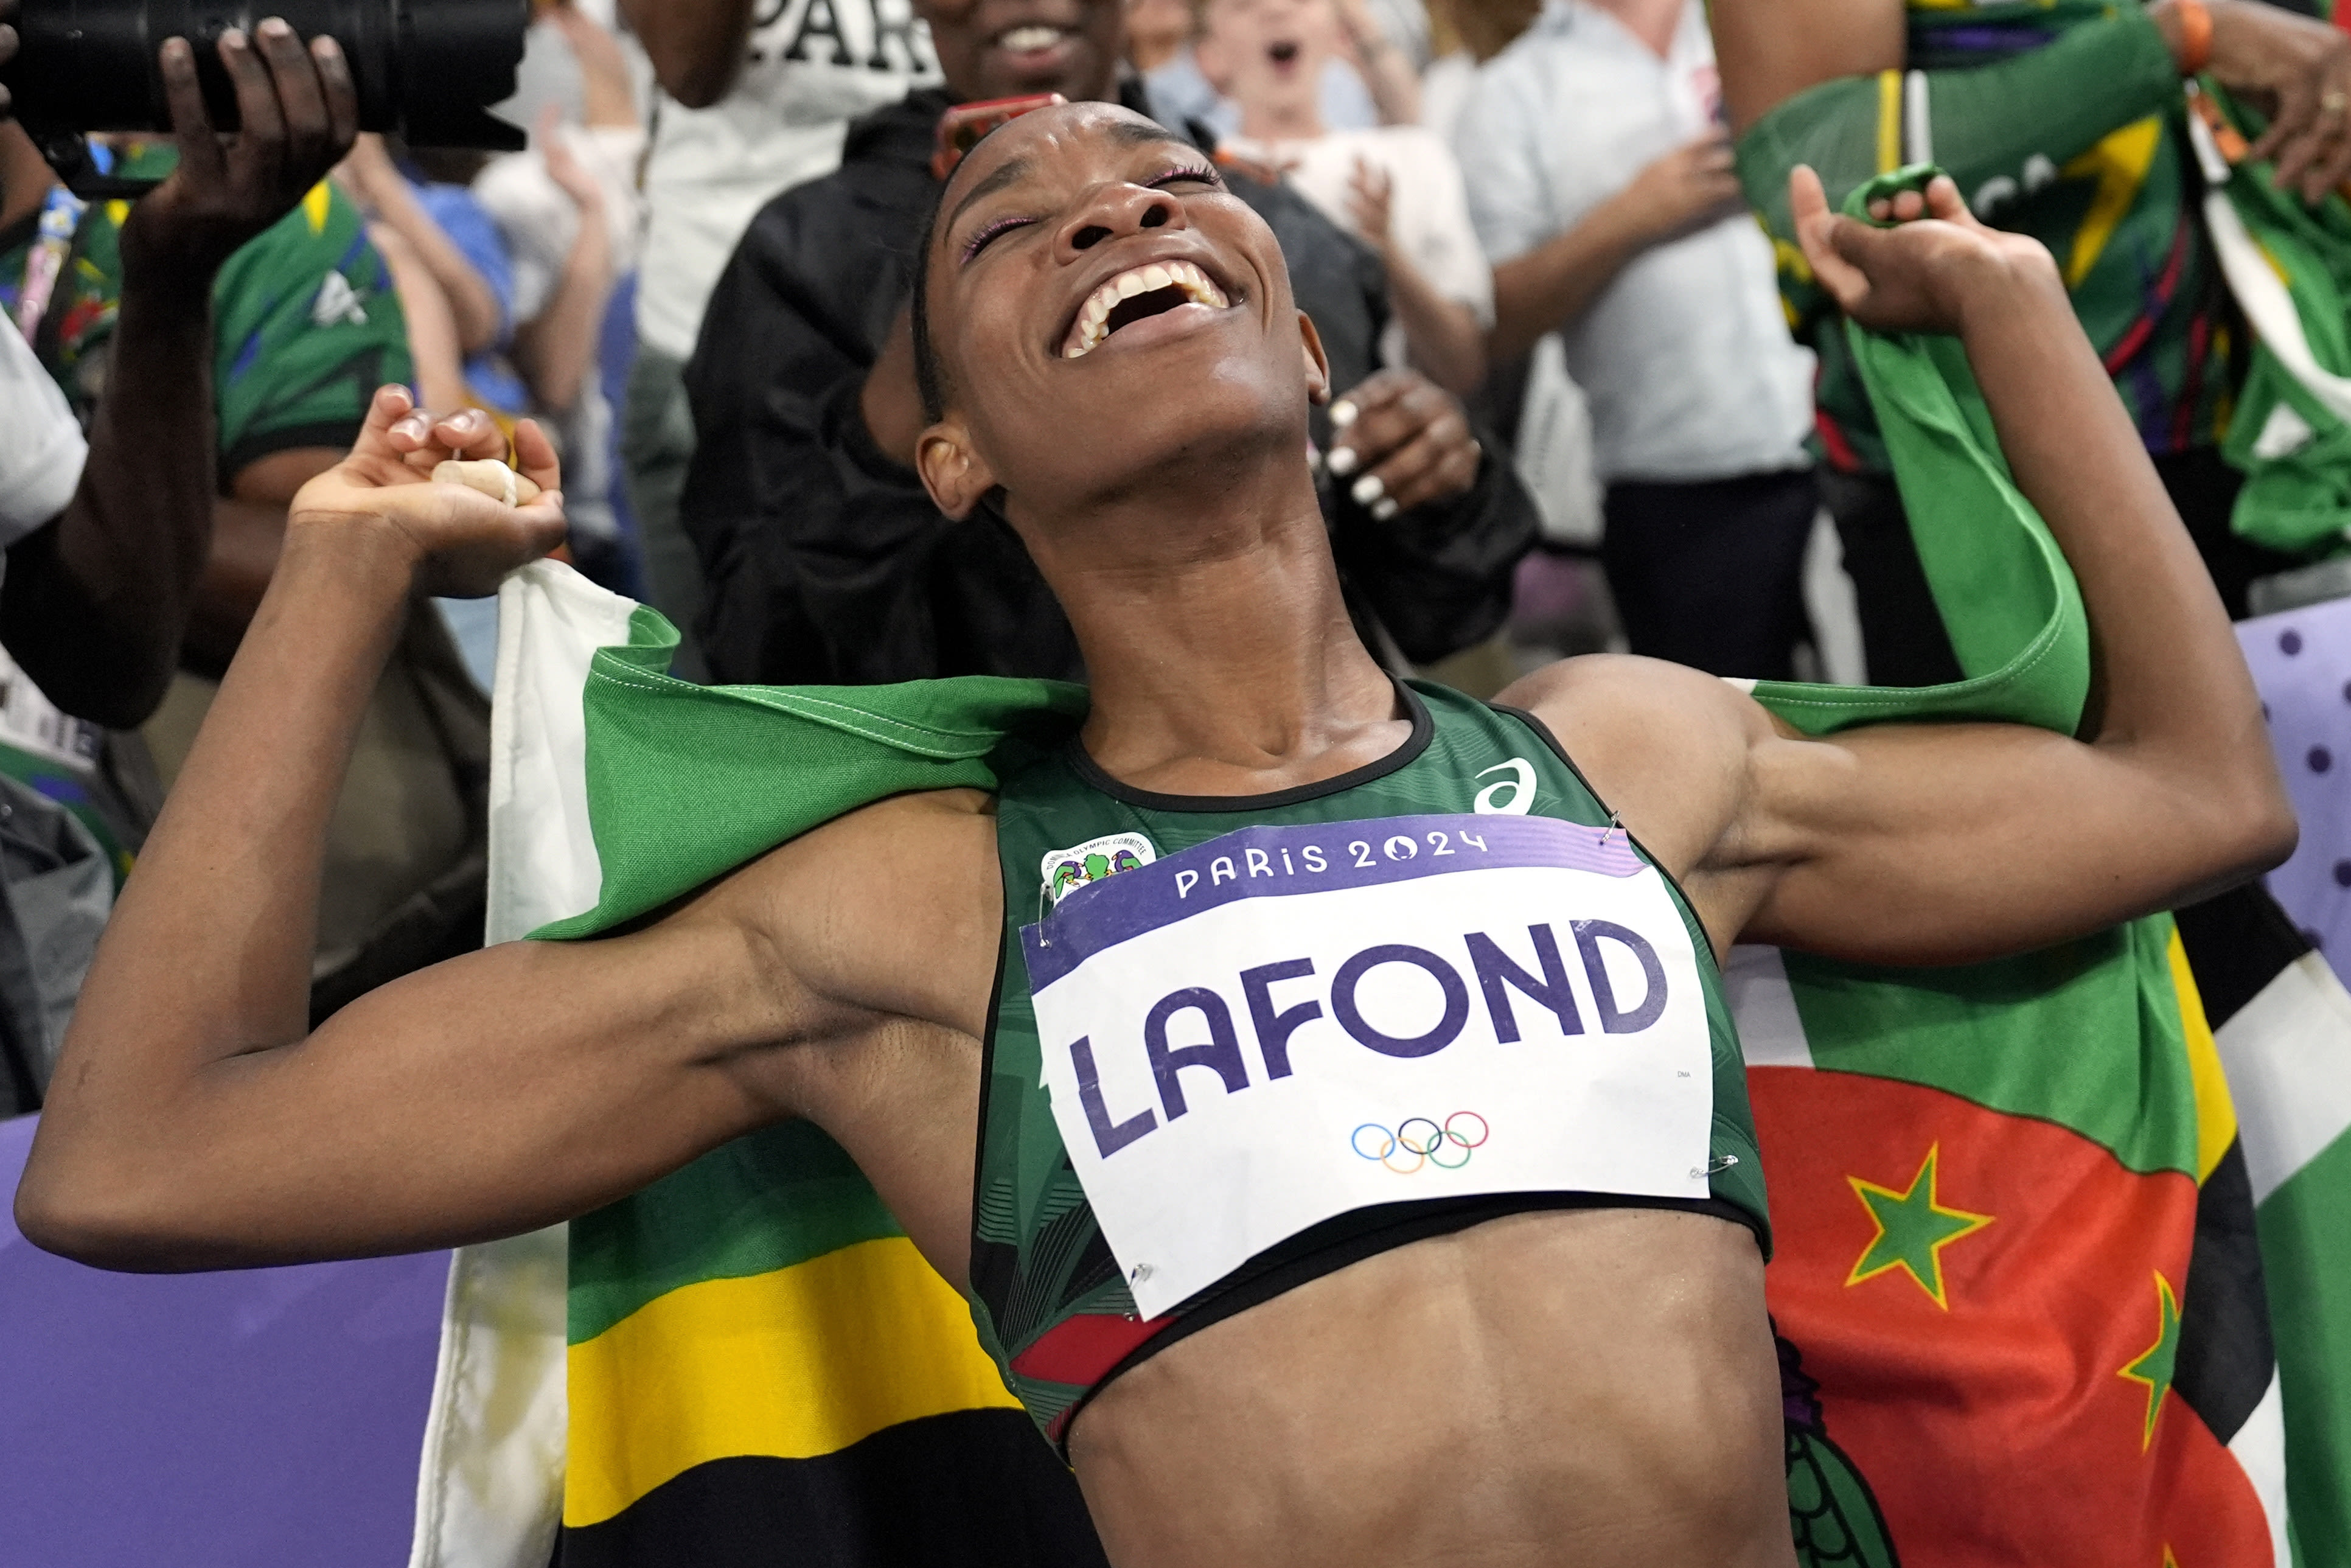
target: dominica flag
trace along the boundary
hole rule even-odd
[[[2345,1246],[2324,1222],[2346,1146],[2258,1141],[2228,1092],[2231,1036],[2273,1067],[2263,1103],[2294,1103],[2294,1084],[2346,1071],[2351,1009],[2310,964],[2158,917],[2042,954],[1954,971],[1865,971],[1759,951],[1733,965],[1781,1248],[1770,1279],[1787,1403],[1791,1526],[1809,1564],[2282,1564],[2291,1527],[2317,1565],[2341,1539]],[[1081,1504],[981,1355],[961,1298],[925,1268],[840,1152],[806,1127],[744,1139],[569,1229],[459,1252],[421,1483],[414,1568],[664,1564],[1099,1562]],[[1075,721],[1085,694],[1047,683],[969,679],[866,689],[697,688],[664,674],[676,634],[657,616],[542,562],[505,586],[494,740],[492,938],[582,939],[647,913],[822,821],[893,793],[995,784],[987,759],[1009,733]],[[2063,556],[2011,483],[1955,343],[1853,337],[1968,680],[1918,692],[1763,685],[1756,697],[1806,732],[1904,717],[1996,717],[2071,731],[2088,685],[2087,626]],[[2271,1344],[2261,1284],[2265,1249],[2305,1322]]]

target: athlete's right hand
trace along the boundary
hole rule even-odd
[[[2004,292],[2012,301],[2018,289],[2053,289],[2063,301],[2063,281],[2046,248],[2029,237],[1989,228],[1974,217],[1949,177],[1938,175],[1922,192],[1909,191],[1873,206],[1872,216],[1894,226],[1879,227],[1833,212],[1816,172],[1801,164],[1790,175],[1791,207],[1799,240],[1815,276],[1850,319],[1872,330],[1946,333],[1962,332],[1969,308]]]
[[[523,420],[516,428],[513,451],[517,469],[545,492],[529,504],[511,507],[464,485],[433,482],[432,472],[442,461],[504,457],[506,441],[490,417],[475,409],[439,418],[417,408],[404,387],[379,389],[353,451],[343,462],[304,486],[292,501],[288,518],[289,546],[295,534],[332,544],[335,533],[392,549],[423,591],[441,596],[478,597],[495,592],[505,574],[559,547],[567,534],[556,450],[534,421]]]

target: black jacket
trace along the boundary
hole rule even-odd
[[[714,681],[862,685],[970,673],[1080,678],[1077,646],[1058,604],[1012,531],[985,512],[958,526],[936,512],[914,473],[880,452],[859,408],[862,382],[910,288],[920,235],[939,191],[927,168],[946,94],[925,89],[852,124],[839,170],[779,195],[758,214],[716,287],[686,378],[698,440],[681,508],[707,582],[699,632]],[[1409,659],[1426,663],[1489,636],[1507,614],[1511,569],[1535,538],[1535,509],[1506,464],[1489,459],[1468,494],[1378,523],[1326,481],[1322,502],[1353,606],[1374,614]],[[1283,246],[1296,298],[1321,331],[1337,389],[1351,387],[1378,367],[1376,345],[1388,313],[1384,271],[1371,251],[1330,224],[1290,188],[1233,178],[1233,189],[1264,216]]]

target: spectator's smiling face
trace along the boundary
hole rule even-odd
[[[1259,110],[1316,101],[1322,68],[1338,48],[1338,26],[1332,0],[1208,0],[1206,35],[1197,48],[1202,69],[1224,94],[1248,108]]]
[[[1280,246],[1259,216],[1228,193],[1199,150],[1124,109],[1092,103],[1022,116],[980,143],[950,180],[926,261],[927,336],[942,378],[946,416],[923,440],[922,469],[944,511],[961,517],[993,488],[1006,491],[1008,515],[1065,514],[1145,486],[1199,482],[1249,445],[1303,456],[1308,402],[1325,393],[1320,349],[1294,306]]]
[[[1125,40],[1121,0],[917,0],[916,9],[929,24],[934,46],[951,94],[963,102],[1058,91],[1075,101],[1110,97]]]

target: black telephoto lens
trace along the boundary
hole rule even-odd
[[[530,16],[529,0],[22,0],[16,22],[22,47],[0,77],[14,97],[14,114],[30,131],[169,131],[170,122],[156,57],[162,43],[176,36],[192,41],[207,104],[216,129],[233,131],[239,122],[234,90],[215,47],[222,33],[280,16],[306,41],[327,35],[341,45],[359,91],[361,129],[399,133],[412,145],[508,151],[525,146],[525,133],[484,109],[512,95]]]

